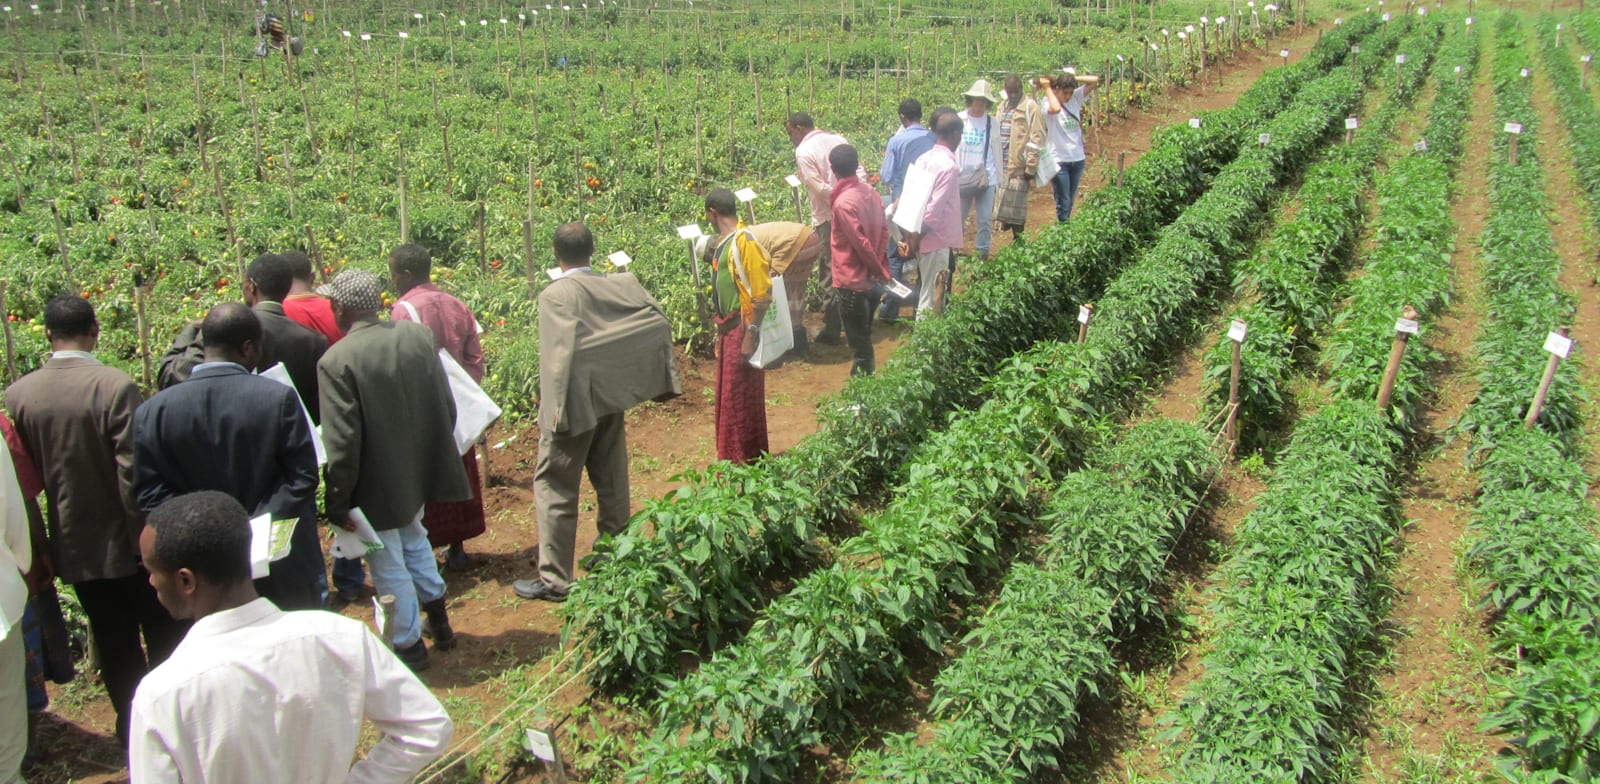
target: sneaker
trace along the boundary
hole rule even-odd
[[[842,335],[835,333],[824,333],[816,336],[813,342],[824,345],[834,346],[842,344]]]
[[[567,592],[557,588],[540,578],[528,580],[518,580],[513,583],[513,589],[516,595],[524,599],[563,603],[567,597]]]
[[[416,643],[408,647],[394,649],[395,655],[415,673],[425,671],[429,666],[428,654],[425,642],[419,639]]]

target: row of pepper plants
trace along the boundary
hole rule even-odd
[[[939,719],[930,742],[919,745],[915,731],[889,737],[882,752],[859,753],[852,762],[858,779],[869,781],[928,782],[1029,781],[1034,773],[1054,766],[1062,745],[1073,735],[1083,702],[1096,694],[1116,665],[1113,648],[1126,632],[1160,613],[1159,588],[1165,580],[1167,561],[1219,465],[1211,433],[1195,424],[1158,420],[1132,427],[1115,446],[1100,450],[1087,468],[1070,474],[1054,489],[1037,522],[1044,537],[1031,560],[1013,565],[1006,574],[999,597],[961,643],[962,653],[939,674],[931,710]]]
[[[1533,67],[1525,30],[1507,20],[1500,27],[1495,69],[1497,122],[1523,123],[1517,163],[1512,165],[1506,140],[1497,139],[1488,178],[1491,211],[1483,240],[1484,276],[1490,319],[1479,329],[1480,393],[1470,411],[1478,463],[1479,494],[1465,560],[1490,619],[1504,671],[1495,681],[1498,708],[1486,718],[1486,726],[1512,736],[1513,753],[1501,761],[1504,775],[1517,782],[1592,781],[1600,771],[1600,681],[1593,666],[1600,658],[1600,549],[1596,543],[1580,447],[1583,397],[1572,363],[1565,363],[1534,429],[1524,429],[1522,422],[1545,359],[1539,349],[1548,331],[1571,320],[1575,304],[1557,283],[1561,264],[1550,232],[1531,86],[1521,69]],[[1592,100],[1578,85],[1578,76],[1554,40],[1553,20],[1542,19],[1538,33],[1548,76],[1563,107],[1575,154],[1596,143]]]
[[[1242,345],[1239,396],[1240,447],[1249,450],[1265,447],[1272,433],[1281,432],[1293,406],[1284,385],[1293,369],[1317,349],[1314,337],[1330,320],[1341,271],[1367,218],[1365,194],[1375,173],[1375,165],[1390,144],[1390,135],[1398,119],[1409,108],[1428,72],[1427,68],[1442,29],[1438,23],[1424,24],[1396,50],[1412,59],[1398,74],[1391,96],[1361,126],[1353,144],[1332,149],[1309,169],[1296,201],[1300,207],[1293,220],[1277,229],[1259,252],[1238,265],[1233,291],[1242,303],[1230,316],[1249,325],[1248,340]],[[1212,388],[1209,398],[1212,411],[1228,405],[1233,343],[1219,340],[1204,356],[1205,378]]]
[[[1453,171],[1459,160],[1478,39],[1457,22],[1433,67],[1437,94],[1425,135],[1429,150],[1399,159],[1375,183],[1380,211],[1369,256],[1324,351],[1332,402],[1299,422],[1269,486],[1240,525],[1211,610],[1216,636],[1200,677],[1165,721],[1176,744],[1173,778],[1180,781],[1309,781],[1329,778],[1340,759],[1350,702],[1370,664],[1370,649],[1386,609],[1389,590],[1384,574],[1401,526],[1396,511],[1398,461],[1428,387],[1423,376],[1432,356],[1414,341],[1404,357],[1391,411],[1373,405],[1399,313],[1406,304],[1417,308],[1425,331],[1451,292],[1450,255],[1456,230],[1450,215]],[[1466,79],[1455,81],[1454,66],[1461,65]]]
[[[275,7],[307,45],[300,59],[254,58],[253,8],[174,3],[159,13],[138,13],[122,2],[30,16],[22,3],[0,16],[18,52],[1,52],[0,106],[7,139],[0,165],[0,276],[12,282],[6,311],[16,317],[18,369],[28,372],[47,354],[40,313],[47,298],[67,291],[89,295],[101,310],[103,357],[138,374],[140,355],[133,283],[142,280],[154,354],[186,322],[240,293],[238,262],[264,251],[306,247],[309,226],[328,272],[353,265],[382,272],[384,254],[400,240],[399,175],[405,173],[409,236],[434,251],[440,283],[470,303],[485,329],[489,390],[515,417],[531,410],[538,393],[537,316],[530,296],[545,284],[550,235],[565,220],[585,219],[596,232],[602,256],[623,249],[636,260],[632,269],[662,302],[681,341],[704,343],[687,258],[673,228],[701,218],[706,188],[754,186],[761,220],[788,219],[795,213],[783,176],[793,171],[792,149],[780,126],[788,110],[807,110],[858,145],[870,169],[897,125],[895,106],[908,94],[928,105],[956,104],[971,79],[1000,63],[1027,75],[1070,65],[1095,70],[1122,60],[1086,121],[1101,121],[1170,66],[1143,66],[1161,23],[1099,13],[1066,30],[1047,9],[1006,19],[1025,23],[1015,34],[993,35],[991,18],[944,19],[918,0],[858,15],[847,28],[750,4],[747,15],[718,9],[622,10],[509,5],[491,18],[441,0],[399,4],[362,0],[304,15]],[[1192,0],[1167,0],[1160,11],[1197,20],[1206,9]],[[531,252],[525,249],[523,220],[531,220]]]
[[[1054,495],[1044,520],[1068,519],[1068,529],[1053,522],[1038,555],[1048,568],[1019,564],[1007,575],[1001,597],[962,643],[962,653],[940,677],[932,709],[939,718],[930,743],[918,744],[916,732],[889,737],[884,751],[862,753],[854,763],[860,779],[907,781],[1025,781],[1044,768],[1053,767],[1063,744],[1076,734],[1075,723],[1082,700],[1096,694],[1116,666],[1111,647],[1154,611],[1163,568],[1196,497],[1179,494],[1175,486],[1155,495],[1111,481],[1101,472],[1090,470],[1069,475]],[[1422,54],[1403,83],[1378,110],[1361,149],[1373,151],[1362,165],[1370,167],[1387,143],[1388,131],[1414,95],[1440,31],[1438,24],[1421,26],[1395,50]],[[1321,200],[1317,177],[1347,172],[1330,170],[1327,165],[1355,151],[1341,146],[1325,153],[1307,173],[1300,198]],[[1314,233],[1305,212],[1278,232]],[[1191,492],[1204,482],[1203,474],[1187,474]],[[1121,560],[1105,561],[1107,552]]]
[[[973,575],[996,571],[1012,520],[1037,515],[1038,500],[1030,487],[1078,464],[1095,433],[1159,365],[1164,348],[1174,345],[1218,284],[1228,261],[1245,248],[1277,183],[1301,171],[1333,126],[1356,103],[1361,80],[1342,69],[1307,86],[1287,110],[1266,126],[1272,137],[1267,147],[1247,145],[1200,199],[1164,232],[1157,244],[1111,284],[1097,306],[1098,319],[1085,343],[1043,342],[1015,357],[989,383],[992,397],[920,447],[903,483],[888,494],[889,506],[865,519],[862,534],[841,544],[836,562],[809,575],[764,610],[744,640],[717,653],[694,673],[666,685],[656,709],[661,723],[629,776],[637,780],[700,781],[770,781],[790,778],[805,749],[845,726],[863,686],[900,675],[909,650],[939,649],[948,637],[943,621],[952,597],[971,596]],[[1401,34],[1397,28],[1364,55],[1359,72],[1368,74]]]
[[[904,476],[906,462],[929,432],[938,430],[952,411],[972,406],[988,393],[982,383],[1006,358],[1037,340],[1063,334],[1074,306],[1098,297],[1110,275],[1126,267],[1157,233],[1204,190],[1212,174],[1230,161],[1261,120],[1281,112],[1305,82],[1339,64],[1351,45],[1378,25],[1368,14],[1341,26],[1300,64],[1267,72],[1231,109],[1203,114],[1201,129],[1171,128],[1158,133],[1151,150],[1126,172],[1125,185],[1105,187],[1086,200],[1073,220],[1005,249],[976,270],[967,289],[942,317],[920,323],[895,358],[873,376],[853,378],[844,391],[821,411],[821,430],[784,454],[748,466],[722,466],[685,475],[685,485],[666,498],[648,503],[625,534],[597,546],[611,557],[577,585],[565,607],[567,631],[583,648],[596,684],[653,686],[655,678],[672,673],[679,652],[710,650],[745,626],[766,600],[761,578],[775,569],[802,568],[816,560],[819,532],[850,515],[852,500]]]

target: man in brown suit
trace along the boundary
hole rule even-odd
[[[558,228],[553,239],[554,253],[563,273],[538,296],[540,351],[540,445],[534,480],[539,531],[539,578],[515,581],[512,589],[523,598],[558,602],[565,599],[573,578],[579,485],[585,468],[598,497],[597,528],[601,537],[622,532],[631,513],[624,412],[641,401],[666,399],[681,394],[669,323],[660,306],[632,275],[625,272],[601,276],[589,267],[595,244],[588,227],[574,221]]]
[[[134,382],[122,371],[102,365],[93,355],[100,329],[91,303],[77,296],[52,298],[45,308],[46,335],[54,352],[49,362],[6,389],[6,401],[13,421],[42,475],[48,500],[47,555],[56,576],[73,587],[88,619],[98,653],[102,679],[116,711],[118,738],[126,742],[132,696],[146,669],[166,659],[188,627],[172,619],[160,604],[139,561],[138,540],[143,524],[132,494],[133,447],[132,421],[142,398]]]
[[[349,513],[359,507],[385,546],[366,555],[376,593],[396,596],[392,643],[396,654],[416,671],[428,665],[418,606],[426,613],[436,649],[449,650],[455,642],[446,611],[445,587],[421,520],[425,502],[463,501],[472,495],[454,437],[455,404],[429,328],[415,322],[379,322],[381,285],[375,274],[348,269],[317,291],[330,299],[339,326],[348,333],[317,363],[323,434],[327,456],[325,502],[327,518],[349,531],[355,528]]]

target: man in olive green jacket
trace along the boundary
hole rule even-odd
[[[427,650],[422,640],[419,607],[426,612],[436,649],[449,650],[455,642],[445,610],[445,588],[420,518],[426,502],[467,500],[472,494],[454,438],[455,404],[429,328],[410,322],[380,322],[381,286],[375,274],[348,269],[317,291],[330,299],[336,319],[347,333],[317,364],[324,441],[327,454],[325,508],[329,519],[347,530],[355,530],[349,512],[359,507],[385,545],[366,554],[377,594],[396,596],[392,641],[396,654],[416,671],[427,667]]]

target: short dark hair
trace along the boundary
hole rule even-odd
[[[840,178],[855,175],[860,164],[858,151],[851,144],[842,144],[834,147],[829,154],[829,160],[831,168],[835,176]]]
[[[709,210],[723,216],[737,216],[737,201],[733,192],[725,188],[718,188],[711,191],[705,196],[705,207]]]
[[[964,123],[956,112],[947,110],[935,111],[937,118],[933,130],[936,137],[941,141],[957,141],[961,138],[964,128]]]
[[[47,304],[44,313],[45,327],[54,338],[75,338],[90,336],[98,325],[94,308],[88,300],[79,296],[63,295],[52,298]]]
[[[262,327],[259,317],[249,308],[237,302],[230,302],[217,305],[210,309],[200,325],[202,346],[209,348],[213,347],[239,349],[247,341],[255,341],[259,346],[262,336]]]
[[[916,121],[920,121],[922,117],[922,107],[919,101],[913,98],[906,98],[899,103],[898,112],[900,116],[906,119]]]
[[[794,112],[789,115],[786,124],[792,127],[804,129],[815,129],[814,119],[807,112]]]
[[[1053,89],[1075,90],[1079,86],[1075,74],[1063,72],[1053,76],[1051,83]]]
[[[292,277],[310,284],[314,279],[314,272],[312,260],[305,252],[298,250],[289,250],[279,255],[288,262]]]
[[[170,499],[150,513],[146,522],[155,532],[152,551],[158,568],[171,573],[185,568],[214,586],[230,586],[249,580],[252,574],[250,557],[251,533],[248,514],[238,501],[225,493],[214,491],[200,491]]]
[[[293,282],[294,275],[289,261],[279,254],[265,253],[255,258],[248,267],[246,273],[247,278],[254,283],[261,295],[271,301],[280,302],[287,297]]]
[[[414,277],[425,282],[430,278],[432,260],[429,251],[421,245],[414,243],[407,243],[394,248],[389,254],[389,261],[396,269],[410,273]]]
[[[556,229],[552,241],[552,249],[558,260],[569,265],[589,261],[594,253],[594,239],[591,231],[582,221],[574,221],[563,224]]]

